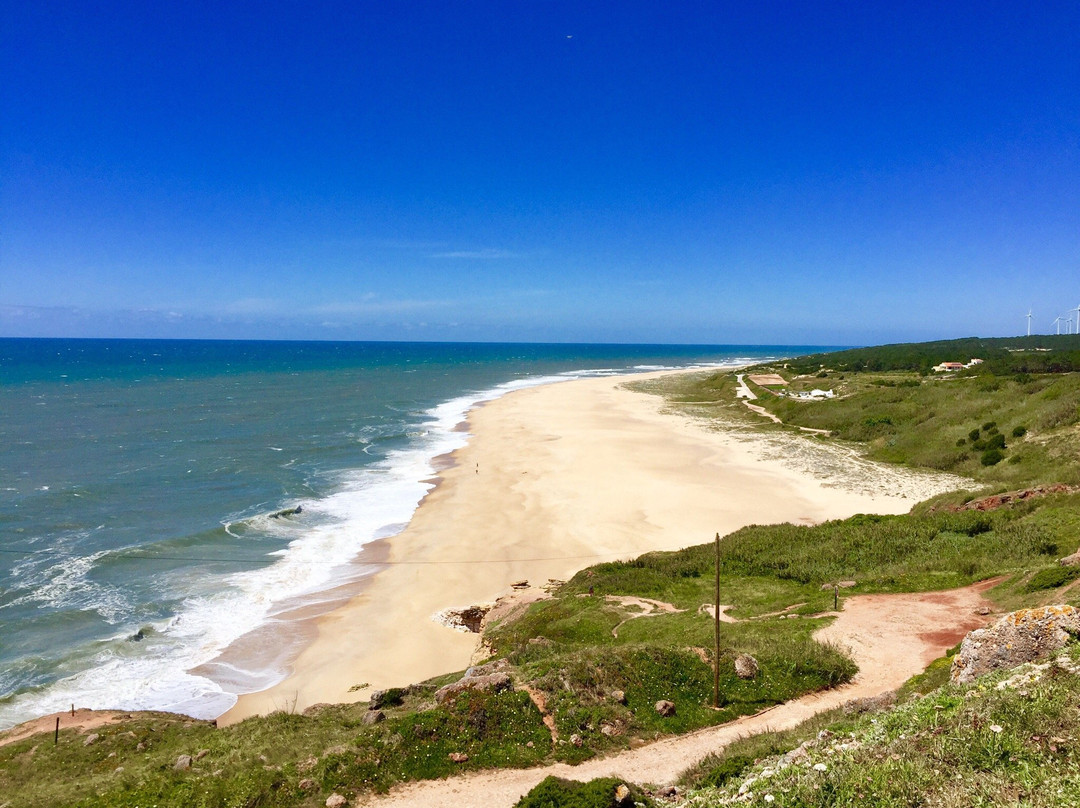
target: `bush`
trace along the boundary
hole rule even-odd
[[[982,429],[984,431],[989,432],[996,429],[996,421],[990,421],[983,424]]]
[[[990,449],[1005,449],[1006,447],[1005,438],[1003,434],[999,433],[995,433],[986,441],[985,448]]]
[[[978,441],[980,437],[980,431],[977,427],[969,432],[968,437],[972,442]]]
[[[1017,438],[1021,437],[1025,435],[1027,431],[1026,427],[1021,425],[1016,427],[1012,430],[1012,436]]]
[[[1039,571],[1026,583],[1024,588],[1025,592],[1032,592],[1060,587],[1080,577],[1080,568],[1058,566]]]
[[[961,437],[956,442],[956,446],[962,446],[966,445],[967,440],[965,438]]]
[[[1003,452],[997,448],[990,448],[983,452],[980,461],[983,466],[993,466],[999,463],[1004,457]]]
[[[514,808],[615,808],[615,789],[626,782],[617,778],[602,778],[583,783],[549,776],[538,784],[516,804]],[[630,787],[633,800],[637,804],[653,805],[636,788]]]

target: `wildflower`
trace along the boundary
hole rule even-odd
[[[764,797],[764,801],[767,803],[772,803],[775,799],[774,795],[770,794],[766,794]]]
[[[992,732],[996,733],[1000,733],[1004,730],[1002,726],[996,724],[992,724],[989,728]]]
[[[827,771],[827,765],[823,763],[814,764],[813,769],[816,771],[824,772]]]

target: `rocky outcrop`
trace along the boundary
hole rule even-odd
[[[295,507],[283,509],[270,514],[270,518],[277,519],[294,515],[300,515],[303,511],[303,507],[299,505]]]
[[[662,717],[668,717],[676,715],[676,707],[674,703],[668,700],[659,700],[654,706],[655,711]]]
[[[487,664],[470,667],[459,681],[446,685],[435,692],[435,701],[440,705],[453,701],[462,693],[469,690],[480,691],[500,692],[512,688],[512,681],[509,674],[505,672],[509,665],[504,658]]]
[[[409,691],[408,688],[391,688],[387,689],[373,691],[369,699],[369,710],[379,710],[386,707],[391,707],[401,705]]]
[[[484,618],[496,605],[489,603],[460,608],[453,608],[445,609],[435,614],[432,619],[437,623],[462,632],[480,633],[482,629]]]
[[[1032,488],[997,494],[971,501],[959,506],[946,506],[939,509],[954,512],[968,510],[988,511],[997,509],[1010,503],[1060,493],[1074,493],[1080,490],[1080,486],[1072,486],[1060,483],[1036,486]]]
[[[1016,611],[1006,615],[989,627],[970,632],[963,640],[959,651],[953,659],[951,678],[955,683],[967,683],[982,675],[996,670],[1012,668],[1024,663],[1034,661],[1064,646],[1072,636],[1080,635],[1080,611],[1070,605],[1057,605]]]

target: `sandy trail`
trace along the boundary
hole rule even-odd
[[[789,729],[818,713],[857,699],[875,696],[895,689],[960,640],[969,631],[987,624],[994,617],[977,613],[990,605],[981,594],[996,583],[997,579],[960,589],[928,593],[856,596],[847,598],[835,622],[815,633],[814,637],[849,649],[861,669],[852,683],[830,691],[809,695],[721,726],[709,728],[575,766],[560,764],[524,770],[493,770],[442,780],[407,784],[382,797],[369,797],[359,803],[374,808],[397,806],[422,806],[429,808],[508,808],[548,775],[582,781],[613,775],[640,783],[668,784],[695,762],[739,738],[770,730]]]

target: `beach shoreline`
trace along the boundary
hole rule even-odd
[[[402,532],[384,541],[378,569],[348,601],[309,620],[302,649],[291,659],[289,675],[269,689],[244,694],[217,720],[223,725],[278,710],[301,711],[315,704],[365,701],[373,690],[410,684],[467,667],[477,651],[478,635],[449,629],[432,618],[442,610],[493,602],[522,579],[539,588],[550,579],[563,580],[588,565],[701,543],[751,523],[789,522],[809,524],[862,512],[901,513],[928,495],[924,476],[911,475],[908,489],[891,479],[887,491],[866,492],[831,486],[827,477],[785,462],[755,442],[666,411],[661,397],[626,389],[627,382],[702,370],[693,369],[577,379],[516,390],[472,408],[466,416],[470,440],[438,466],[438,479]]]

